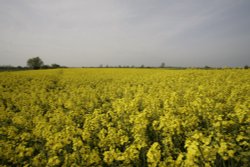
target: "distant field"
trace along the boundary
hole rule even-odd
[[[241,69],[236,70],[175,70],[153,69],[63,69],[28,71],[12,72],[0,72],[0,165],[15,166],[140,166],[248,166],[250,157],[250,71]]]

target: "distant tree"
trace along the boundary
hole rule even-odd
[[[43,65],[44,64],[42,60],[38,57],[36,57],[28,59],[27,64],[28,67],[34,69],[40,69]]]
[[[160,68],[165,68],[165,63],[163,61],[160,66]]]
[[[144,67],[143,63],[140,68],[144,68]]]
[[[245,64],[244,69],[248,69],[249,68],[247,64],[246,66]]]
[[[47,69],[52,68],[48,65],[44,65],[40,68],[45,69]]]
[[[61,66],[57,64],[51,64],[51,67],[54,68],[60,68]]]
[[[4,66],[0,66],[0,69],[3,70],[11,70],[15,68],[16,67],[14,67],[10,65],[2,65]]]
[[[207,69],[209,69],[212,68],[206,65],[204,68]]]

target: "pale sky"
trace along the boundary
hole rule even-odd
[[[110,65],[116,66],[121,65],[132,65],[139,66],[143,64],[146,66],[158,66],[163,62],[168,66],[204,66],[206,65],[214,67],[223,66],[239,66],[250,65],[250,0],[0,0],[0,65],[25,66],[27,59],[38,56],[47,64],[57,63],[57,64],[75,67],[89,66]]]

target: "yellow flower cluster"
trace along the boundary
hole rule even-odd
[[[250,71],[241,69],[221,70],[192,70],[132,69],[84,69],[61,69],[15,72],[0,72],[0,166],[112,166],[191,166],[248,166],[250,157]]]

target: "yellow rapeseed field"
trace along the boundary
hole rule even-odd
[[[191,166],[248,166],[250,157],[250,71],[241,69],[209,70],[196,70],[192,69],[182,70],[152,69],[96,69],[88,68],[84,69],[63,69],[28,71],[10,72],[0,72],[0,166],[111,166],[115,167],[122,166],[154,167],[159,166]]]

